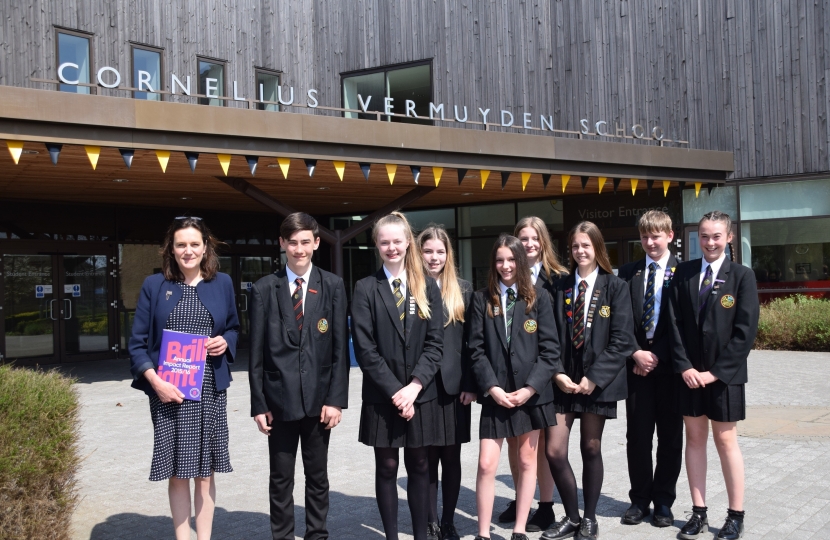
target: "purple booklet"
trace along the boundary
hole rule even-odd
[[[200,401],[207,353],[206,344],[208,336],[173,331],[165,329],[163,332],[160,351],[159,365],[157,373],[162,379],[177,386],[187,400]]]

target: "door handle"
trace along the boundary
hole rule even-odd
[[[58,320],[54,317],[53,306],[54,302],[58,301],[56,300],[58,299],[53,299],[49,301],[50,319],[53,320]]]
[[[65,305],[65,307],[68,306],[68,316],[65,317],[64,320],[70,320],[72,317],[72,301],[69,299],[64,299]]]
[[[247,312],[248,310],[248,299],[247,294],[242,293],[244,294],[240,295],[245,299],[245,306],[242,310],[241,308],[241,312]]]

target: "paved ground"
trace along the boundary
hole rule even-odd
[[[747,472],[747,538],[830,538],[830,354],[757,351],[750,356],[749,419],[739,425]],[[127,361],[111,361],[78,365],[70,371],[81,380],[77,385],[82,404],[81,452],[85,459],[78,481],[82,499],[74,518],[74,539],[150,539],[173,538],[165,483],[147,481],[152,450],[152,428],[145,394],[131,389]],[[214,539],[269,539],[267,492],[267,444],[249,417],[247,378],[244,359],[236,365],[235,380],[229,391],[230,454],[235,473],[217,476],[217,509],[214,525]],[[330,456],[331,506],[329,525],[332,539],[383,538],[373,490],[373,461],[371,449],[357,442],[360,395],[360,372],[353,368],[351,379],[351,407],[332,436]],[[624,408],[620,406],[621,418],[607,424],[603,448],[606,477],[598,510],[601,538],[674,538],[691,504],[684,470],[680,475],[675,528],[657,529],[645,523],[635,527],[621,525],[619,517],[628,506]],[[477,444],[468,444],[463,451],[464,476],[456,526],[467,540],[476,533],[474,492]],[[718,528],[725,516],[727,501],[714,448],[710,446],[708,502],[712,524]],[[496,509],[502,509],[512,496],[508,465],[504,457],[498,475]],[[399,484],[401,532],[411,531],[405,499],[406,475],[401,465]],[[302,468],[298,463],[299,478],[295,490],[298,538],[304,532]],[[570,447],[578,479],[581,469],[576,437]],[[510,531],[494,526],[492,539],[509,538]],[[555,512],[563,513],[557,495]]]

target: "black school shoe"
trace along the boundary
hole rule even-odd
[[[704,530],[708,530],[708,518],[704,515],[696,513],[693,513],[691,517],[682,528],[678,536],[684,540],[696,540]]]
[[[736,540],[743,537],[744,530],[744,526],[743,522],[737,520],[731,516],[727,516],[726,520],[723,526],[720,530],[716,538],[719,540]]]
[[[573,522],[566,516],[564,516],[560,521],[555,523],[552,527],[543,533],[542,533],[541,538],[545,540],[560,540],[574,537],[580,528],[580,522]]]
[[[515,522],[516,518],[516,501],[514,500],[509,503],[507,508],[498,516],[497,521],[500,523],[506,523]]]
[[[628,525],[638,525],[642,522],[644,518],[648,516],[650,512],[648,508],[643,509],[639,505],[632,503],[630,507],[625,512],[622,518],[622,523]]]
[[[442,540],[460,540],[460,537],[454,525],[455,524],[445,524],[447,523],[441,525],[441,534]]]
[[[427,540],[442,540],[441,528],[437,522],[429,522],[427,530]]]
[[[655,505],[651,524],[655,527],[662,528],[671,526],[674,522],[674,517],[669,506],[661,505]]]
[[[513,532],[511,536],[511,540],[529,540],[528,536],[526,534],[522,533],[517,533]]]
[[[555,514],[553,508],[553,502],[540,502],[539,507],[528,521],[526,527],[526,532],[539,532],[549,529],[555,522]]]
[[[576,540],[597,540],[599,535],[598,530],[598,523],[594,520],[583,517],[579,531],[576,535]]]

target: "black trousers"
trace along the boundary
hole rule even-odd
[[[306,540],[317,540],[329,538],[326,523],[329,506],[329,485],[327,473],[327,455],[331,430],[326,430],[318,417],[307,417],[301,420],[287,422],[273,421],[269,438],[270,472],[269,494],[270,498],[270,517],[273,540],[294,540],[294,501],[293,496],[295,471],[298,443],[302,445],[302,457],[305,476],[305,484]]]
[[[627,376],[629,395],[626,401],[627,429],[627,459],[631,487],[629,494],[631,502],[646,509],[652,503],[671,507],[676,498],[676,485],[682,464],[683,436],[683,422],[677,405],[677,391],[682,381],[679,375],[652,373],[644,377],[634,374],[629,361]],[[652,442],[656,426],[658,442],[655,467],[652,460]]]

